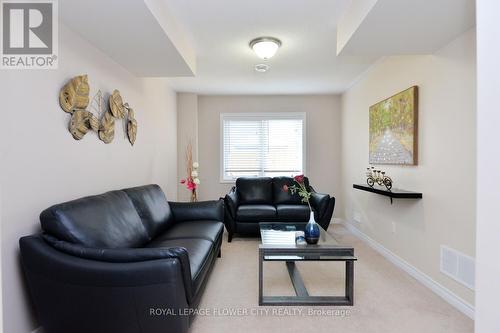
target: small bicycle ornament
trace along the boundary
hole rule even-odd
[[[367,183],[370,187],[374,187],[375,183],[381,186],[385,186],[386,187],[388,191],[390,191],[392,187],[392,179],[388,176],[386,176],[384,171],[379,170],[375,170],[374,167],[368,167],[367,170]]]

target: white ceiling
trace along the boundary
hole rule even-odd
[[[342,92],[364,71],[377,59],[373,56],[347,56],[337,57],[336,52],[336,28],[339,18],[348,6],[350,0],[173,0],[164,0],[172,14],[189,34],[197,56],[197,69],[195,77],[173,78],[169,79],[173,88],[178,91],[193,92],[204,94],[265,94],[332,93]],[[266,62],[272,67],[267,73],[258,73],[253,70],[254,65],[262,62],[248,46],[249,40],[262,36],[271,36],[279,38],[282,42],[282,46],[274,58]]]
[[[343,92],[381,56],[400,54],[430,54],[475,25],[475,0],[126,0],[65,0],[60,2],[60,19],[134,74],[143,77],[153,76],[168,77],[173,88],[178,91],[205,94],[318,94]],[[256,73],[253,66],[264,62],[255,55],[248,44],[252,38],[270,36],[281,39],[282,45],[275,57],[266,62],[272,68],[266,73]],[[339,34],[337,51],[337,29]]]
[[[369,7],[369,10],[361,21],[356,25],[351,27],[352,33],[338,52],[342,55],[372,55],[377,56],[415,54],[431,54],[461,34],[475,26],[475,0],[379,0],[354,0],[356,5],[365,4]],[[340,24],[346,24],[343,19]]]
[[[195,55],[190,46],[183,38],[184,32],[177,25],[174,18],[170,16],[167,8],[162,0],[66,0],[58,2],[61,21],[70,28],[78,33],[131,72],[139,77],[152,76],[190,76],[194,74],[195,68]]]

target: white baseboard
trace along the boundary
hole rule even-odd
[[[411,276],[430,289],[435,293],[457,309],[472,319],[474,319],[474,306],[470,304],[445,287],[440,284],[389,250],[382,245],[365,234],[352,224],[342,220],[341,224],[345,226],[349,231],[362,240],[392,263],[403,270]]]

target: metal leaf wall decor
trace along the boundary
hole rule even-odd
[[[93,113],[93,114],[97,114],[97,116],[100,120],[103,114],[103,95],[100,89],[97,92],[92,99],[87,110]]]
[[[59,97],[59,102],[62,109],[66,112],[71,114],[71,116],[68,128],[70,132],[75,140],[80,140],[91,130],[97,132],[99,139],[108,144],[113,141],[115,132],[115,119],[124,119],[125,123],[126,134],[131,145],[134,145],[137,134],[137,123],[133,109],[129,107],[128,103],[124,103],[119,91],[115,89],[109,98],[109,110],[104,110],[103,105],[103,98],[100,89],[93,98],[90,104],[89,94],[90,88],[87,75],[80,75],[73,78],[60,90]],[[94,113],[97,112],[97,117]]]
[[[123,101],[119,91],[115,89],[110,97],[109,102],[111,112],[114,117],[117,118],[121,119],[125,117],[125,109]]]
[[[104,114],[104,115],[101,120],[98,133],[99,137],[103,142],[107,144],[111,143],[114,137],[114,129],[115,121],[113,115],[109,111]]]
[[[84,136],[89,130],[93,130],[97,132],[99,128],[99,122],[97,118],[91,112],[84,110],[75,110],[72,115],[70,121],[69,126],[69,130],[75,140],[81,140]]]
[[[68,82],[61,90],[59,96],[59,102],[61,107],[64,111],[68,113],[72,113],[76,109],[86,109],[89,103],[89,89],[88,79],[87,75],[81,75],[75,77]]]
[[[127,108],[128,110],[127,123],[127,134],[129,141],[133,147],[135,142],[137,133],[137,122],[135,118],[134,117],[134,112],[132,108]]]

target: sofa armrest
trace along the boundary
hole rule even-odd
[[[144,262],[165,259],[177,259],[179,262],[186,291],[186,295],[189,299],[192,295],[191,280],[191,274],[189,256],[187,250],[182,247],[160,248],[134,248],[112,249],[107,248],[103,249],[97,248],[90,248],[60,240],[48,234],[43,234],[42,237],[47,243],[55,249],[65,253],[66,254],[84,259],[93,260],[101,262],[114,263],[131,263]]]
[[[216,201],[188,202],[169,202],[170,207],[172,210],[173,215],[176,222],[188,221],[197,220],[214,220],[224,222],[224,203],[221,199]]]
[[[312,193],[311,195],[310,202],[312,207],[315,212],[315,216],[316,220],[323,228],[323,229],[327,230],[332,218],[335,205],[335,197],[331,196],[327,194],[322,194],[315,192],[314,188],[310,187]]]
[[[46,242],[40,235],[20,238],[21,259],[30,292],[38,312],[40,323],[47,331],[70,332],[104,332],[95,328],[95,322],[99,322],[101,327],[107,327],[109,331],[126,331],[130,328],[139,325],[151,333],[159,333],[164,331],[165,327],[171,327],[174,331],[187,332],[189,318],[166,316],[159,318],[151,318],[150,308],[170,308],[181,309],[189,306],[182,271],[182,264],[178,258],[169,258],[132,262],[106,262],[81,258],[59,251]],[[117,320],[111,313],[129,314]]]
[[[322,194],[315,191],[314,188],[310,187],[311,191],[310,203],[314,211],[318,214],[318,219],[322,219],[325,214],[329,204],[330,199],[330,195],[326,194]]]
[[[182,254],[178,256],[170,255],[163,257],[159,252],[155,255],[151,255],[149,260],[144,256],[136,261],[132,260],[125,260],[126,256],[135,251],[144,249],[92,249],[61,241],[57,247],[46,241],[47,237],[35,236],[28,236],[20,239],[20,246],[23,263],[31,271],[41,275],[46,273],[60,280],[73,281],[73,283],[99,285],[106,284],[111,285],[116,284],[121,286],[141,284],[148,284],[161,283],[168,274],[158,272],[164,262],[164,269],[181,269]],[[124,251],[113,260],[110,258],[121,251]],[[99,251],[106,260],[97,259],[99,255]],[[157,272],[155,276],[152,272]]]
[[[239,206],[239,200],[238,195],[236,189],[237,188],[233,186],[231,190],[225,197],[225,203],[229,211],[232,218],[235,219],[238,206]]]
[[[60,240],[46,233],[41,236],[46,242],[56,249],[65,253],[82,258],[87,259],[113,263],[128,263],[170,258],[176,258],[189,267],[189,257],[186,249],[182,247],[160,248],[120,248],[116,249],[110,248],[94,248],[84,247],[80,245]]]

